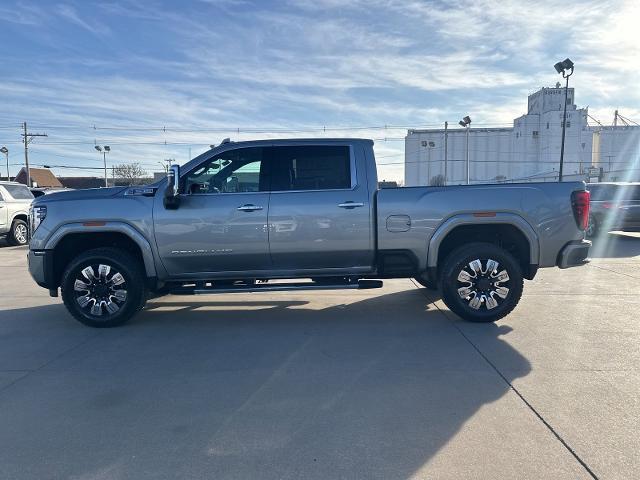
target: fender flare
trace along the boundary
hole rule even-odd
[[[23,216],[27,217],[27,223],[29,214],[27,210],[20,210],[18,211],[17,211],[12,214],[8,223],[9,227],[11,226],[16,218],[17,217],[21,215],[25,215]]]
[[[442,242],[450,232],[458,226],[469,225],[506,224],[516,227],[525,237],[528,241],[530,247],[529,258],[529,264],[534,265],[539,265],[539,255],[540,249],[538,236],[532,226],[523,218],[517,214],[500,212],[491,217],[475,217],[472,213],[455,215],[449,218],[439,225],[429,241],[427,257],[427,268],[437,268],[439,249]]]
[[[62,225],[52,233],[46,242],[45,246],[45,250],[53,250],[62,239],[69,234],[80,233],[84,234],[91,233],[114,232],[123,234],[137,244],[141,251],[145,270],[147,277],[156,277],[156,268],[151,245],[143,235],[136,229],[127,223],[107,221],[103,225],[96,227],[88,227],[80,223],[71,223]]]

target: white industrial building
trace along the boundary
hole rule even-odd
[[[409,130],[405,139],[405,186],[441,185],[446,175],[446,184],[463,184],[467,182],[467,151],[469,159],[469,173],[470,183],[545,181],[557,181],[561,146],[564,99],[564,89],[558,85],[554,88],[544,88],[528,96],[528,113],[514,120],[513,128],[468,128],[429,129]],[[578,109],[575,104],[574,88],[569,88],[568,93],[567,118],[563,174],[564,180],[587,180],[598,176],[600,180],[640,181],[640,126],[629,124],[611,126],[589,125],[588,108]]]

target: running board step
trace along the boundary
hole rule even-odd
[[[275,283],[271,284],[267,283],[261,283],[250,285],[238,285],[219,287],[200,288],[184,289],[177,289],[171,292],[177,294],[190,294],[199,295],[223,293],[239,293],[262,292],[293,291],[316,290],[358,289],[367,289],[382,288],[384,283],[380,280],[360,280],[356,283],[321,284],[309,282],[299,283]]]

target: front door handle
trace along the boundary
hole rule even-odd
[[[259,210],[263,210],[263,208],[264,207],[251,204],[244,204],[236,209],[240,211],[251,212]]]
[[[355,202],[350,201],[339,204],[338,203],[338,207],[348,209],[352,209],[358,207],[363,207],[365,203],[359,202]]]

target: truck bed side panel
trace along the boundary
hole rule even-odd
[[[491,218],[473,215],[497,213],[519,216],[530,226],[537,237],[539,254],[539,259],[530,259],[541,267],[555,266],[559,252],[568,241],[583,239],[583,232],[579,230],[574,219],[571,203],[571,192],[584,189],[584,184],[580,182],[542,183],[402,188],[379,190],[377,197],[377,223],[379,251],[408,250],[418,259],[420,271],[426,268],[429,242],[436,231],[447,220],[458,215],[473,218],[475,224],[491,223]],[[394,228],[403,218],[407,218],[408,229]]]

